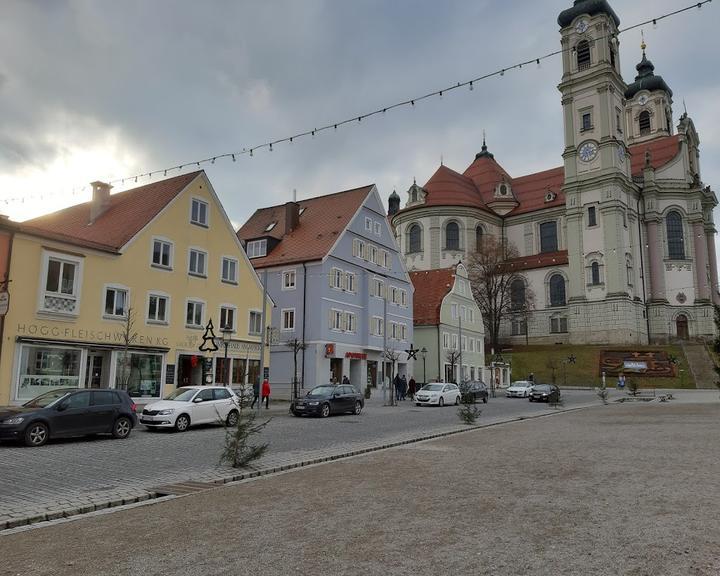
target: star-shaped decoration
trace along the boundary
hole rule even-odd
[[[577,363],[576,362],[576,356],[574,355],[569,355],[567,359],[568,363],[573,364]]]
[[[410,349],[405,350],[408,356],[408,360],[413,359],[417,360],[417,352],[419,352],[419,349],[415,349],[413,344],[411,343]]]

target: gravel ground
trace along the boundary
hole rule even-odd
[[[310,575],[548,575],[717,576],[720,572],[720,525],[716,502],[720,487],[719,430],[720,404],[617,404],[501,425],[248,482],[151,505],[0,536],[0,574],[125,575],[305,574]]]

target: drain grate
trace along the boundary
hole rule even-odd
[[[217,484],[202,482],[187,481],[178,483],[159,486],[148,490],[159,496],[174,495],[182,495],[199,492],[218,487]]]

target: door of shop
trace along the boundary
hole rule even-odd
[[[107,387],[107,384],[103,382],[103,368],[104,354],[90,351],[87,356],[85,380],[85,388],[100,388]]]
[[[202,385],[202,357],[197,355],[179,355],[178,360],[178,372],[177,383],[178,387],[196,385]]]
[[[339,383],[342,381],[343,359],[341,358],[330,358],[330,369],[332,376],[334,382]]]

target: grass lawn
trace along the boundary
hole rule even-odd
[[[512,380],[526,379],[532,371],[536,382],[547,383],[553,382],[553,371],[552,364],[556,364],[554,382],[558,385],[597,387],[601,385],[601,377],[599,373],[599,361],[601,349],[625,349],[634,351],[649,350],[662,350],[678,359],[679,376],[675,378],[652,378],[626,373],[626,381],[636,380],[641,388],[695,388],[695,383],[682,350],[679,346],[586,346],[564,345],[548,345],[546,346],[516,346],[509,352],[503,352],[503,358],[512,363]],[[617,383],[616,376],[606,376],[607,387],[615,387]],[[571,354],[577,358],[574,364],[564,362]]]

